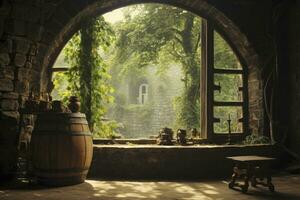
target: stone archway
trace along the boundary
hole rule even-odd
[[[51,86],[51,69],[57,57],[62,49],[75,32],[79,30],[85,19],[94,16],[100,15],[118,8],[139,3],[162,3],[182,8],[192,12],[211,21],[235,52],[242,64],[246,69],[248,73],[249,97],[249,126],[252,133],[260,133],[263,129],[263,116],[262,93],[263,95],[260,73],[260,61],[255,51],[252,47],[245,34],[240,31],[239,27],[234,24],[234,22],[219,10],[207,2],[207,0],[195,0],[191,1],[173,0],[114,0],[100,1],[94,0],[87,4],[79,5],[73,17],[68,16],[62,13],[66,10],[59,8],[62,7],[71,6],[67,4],[58,5],[56,14],[51,19],[56,22],[62,21],[66,23],[56,23],[57,34],[53,35],[48,47],[41,56],[42,58],[42,64],[40,76],[40,92],[46,92]],[[53,29],[54,24],[50,24],[44,26],[45,34]]]
[[[264,118],[263,114],[262,87],[262,80],[260,74],[260,59],[257,54],[256,50],[260,53],[259,55],[263,58],[260,48],[265,48],[266,44],[259,48],[257,44],[262,40],[266,40],[266,37],[261,37],[265,30],[265,26],[257,27],[261,16],[260,15],[252,20],[256,16],[252,16],[250,21],[247,17],[248,13],[241,13],[244,11],[252,11],[254,7],[263,11],[265,7],[255,1],[222,1],[200,0],[87,0],[16,1],[2,0],[0,4],[0,99],[0,152],[2,156],[0,160],[0,175],[9,173],[15,169],[16,158],[19,129],[19,111],[31,91],[37,94],[49,91],[52,65],[61,50],[74,33],[78,30],[85,19],[92,16],[99,15],[117,8],[137,3],[163,3],[179,7],[185,9],[212,21],[223,36],[235,51],[244,66],[248,68],[250,127],[253,132],[262,132]],[[248,28],[242,27],[242,24],[247,24]],[[236,18],[243,18],[237,23]],[[253,45],[250,44],[247,35],[251,40]],[[255,33],[249,30],[255,28]],[[236,9],[231,12],[231,7]],[[238,10],[243,7],[242,11]]]
[[[42,71],[47,75],[45,72],[51,68],[56,58],[61,50],[74,33],[80,29],[82,23],[84,23],[85,19],[94,16],[100,15],[118,8],[139,3],[162,3],[182,8],[192,12],[213,22],[216,27],[234,50],[244,66],[248,68],[250,73],[253,68],[258,67],[260,64],[258,57],[254,50],[251,46],[247,38],[231,20],[220,11],[213,6],[208,4],[206,0],[192,0],[194,1],[170,0],[109,0],[101,2],[95,0],[81,8],[74,17],[70,19],[67,23],[62,26],[59,31],[52,39],[44,57],[42,65]],[[53,21],[60,21],[63,13],[53,16]],[[45,33],[49,29],[53,28],[52,25],[49,26],[45,25]]]

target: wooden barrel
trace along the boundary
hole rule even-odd
[[[77,184],[83,182],[86,178],[92,159],[93,149],[92,136],[89,129],[87,121],[84,114],[80,113],[45,113],[37,115],[37,118],[31,140],[31,156],[33,171],[39,182],[43,184],[56,186]]]

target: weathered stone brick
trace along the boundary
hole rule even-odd
[[[49,47],[46,45],[41,45],[43,44],[39,45],[38,44],[37,53],[39,55],[45,55]]]
[[[34,44],[32,44],[29,51],[29,54],[32,56],[36,55],[37,50],[37,46]]]
[[[27,13],[30,12],[30,11],[26,5],[24,4],[14,3],[12,8],[11,15],[14,19],[17,19],[26,20]]]
[[[55,35],[51,32],[49,31],[45,31],[43,34],[41,41],[42,43],[46,44],[50,44],[50,42],[54,39]]]
[[[7,91],[9,92],[14,90],[14,85],[12,80],[10,79],[0,79],[0,91]]]
[[[12,40],[7,38],[8,39],[6,39],[2,41],[0,41],[0,53],[12,53],[12,46],[13,48]]]
[[[39,24],[32,23],[28,23],[27,26],[27,36],[29,40],[30,38],[30,40],[38,42],[41,41],[42,36],[44,31],[44,28]]]
[[[0,66],[5,66],[9,64],[10,62],[10,57],[8,53],[1,53],[0,56]]]
[[[80,11],[80,7],[83,6],[79,4],[84,2],[80,1],[79,3],[77,0],[76,4],[72,3],[71,4],[72,0],[66,0],[62,2],[62,6],[61,7],[64,13],[69,16],[72,17],[76,15]]]
[[[40,14],[40,10],[38,7],[29,5],[28,3],[24,4],[24,2],[20,3],[15,3],[13,6],[11,14],[14,19],[19,19],[28,21],[32,22],[36,22],[39,21]]]
[[[26,31],[26,22],[24,21],[11,19],[6,21],[5,30],[6,33],[9,34],[17,36],[21,36],[25,35]]]
[[[29,73],[28,75],[29,70],[26,68],[18,68],[17,71],[17,80],[21,81],[29,79],[28,78]]]
[[[29,82],[27,81],[15,81],[15,92],[16,92],[22,95],[30,93],[29,92]]]
[[[14,70],[13,68],[9,66],[4,66],[6,67],[0,67],[0,79],[8,79],[13,80],[14,78]]]
[[[68,23],[68,21],[73,17],[71,16],[67,13],[63,7],[59,7],[56,11],[56,12],[52,19],[63,25]]]
[[[14,111],[18,110],[19,106],[18,101],[16,100],[6,99],[2,99],[0,102],[0,106],[3,111]]]
[[[1,113],[0,115],[2,115],[2,119],[11,118],[14,124],[15,122],[15,125],[19,123],[18,122],[20,114],[17,112],[4,112],[6,111],[2,112]],[[17,128],[16,126],[15,128]]]
[[[26,68],[31,69],[32,67],[32,63],[28,61],[27,61],[25,65]]]
[[[40,76],[40,70],[37,70],[31,69],[29,73],[29,77],[30,76],[28,80],[30,80],[33,82],[30,84],[34,84],[38,82],[39,82]]]
[[[31,22],[37,23],[40,19],[40,17],[41,13],[39,8],[34,6],[29,7],[30,10],[29,11],[27,14],[27,18],[26,19]]]
[[[27,53],[29,50],[30,46],[30,42],[28,40],[18,39],[19,40],[15,40],[15,44],[16,52],[18,53],[27,54]]]
[[[2,98],[11,99],[17,100],[19,98],[19,94],[14,92],[3,92],[2,94]]]
[[[19,67],[23,67],[25,65],[27,58],[25,55],[17,53],[15,56],[14,60],[14,64]]]

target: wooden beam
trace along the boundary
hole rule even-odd
[[[215,69],[213,70],[215,74],[242,74],[245,72],[241,69]]]
[[[65,67],[59,67],[57,68],[52,68],[52,72],[65,72],[69,70],[69,68]]]
[[[214,120],[213,113],[213,106],[214,92],[213,88],[214,84],[213,68],[214,62],[214,32],[213,25],[208,21],[202,18],[201,40],[201,81],[200,85],[201,89],[200,93],[201,97],[201,137],[209,140],[210,141],[212,137]]]
[[[232,106],[238,107],[236,106],[240,107],[244,106],[244,102],[220,102],[214,101],[213,104],[215,106],[221,107],[224,106],[224,107],[227,106],[225,107]]]

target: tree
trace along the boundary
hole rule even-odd
[[[181,64],[183,75],[182,80],[185,86],[184,93],[176,99],[177,108],[180,108],[177,112],[177,120],[180,125],[187,128],[199,127],[199,114],[200,108],[199,104],[200,62],[200,27],[201,19],[191,13],[176,7],[166,6],[159,4],[145,4],[127,8],[127,13],[136,13],[132,15],[127,14],[124,22],[117,25],[117,34],[115,62],[122,65],[123,73],[137,67],[142,68],[150,64],[158,64],[162,67],[161,72],[164,72],[168,62],[173,61]]]

